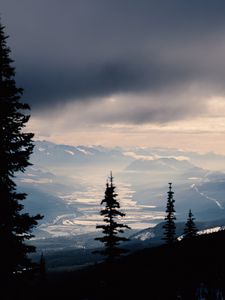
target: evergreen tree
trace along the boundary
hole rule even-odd
[[[197,228],[194,221],[196,219],[193,216],[193,214],[190,208],[186,224],[185,225],[183,236],[183,238],[190,238],[196,236],[197,234],[198,229]]]
[[[41,216],[40,215],[30,216],[26,213],[22,213],[23,206],[20,202],[26,198],[26,193],[18,193],[16,189],[16,184],[14,180],[16,171],[24,172],[26,167],[30,165],[29,161],[29,157],[33,150],[32,133],[24,133],[22,131],[29,119],[29,115],[22,113],[29,109],[29,105],[25,104],[20,101],[23,91],[22,89],[16,86],[15,78],[15,69],[12,65],[13,61],[10,57],[10,50],[7,46],[6,40],[9,37],[4,34],[4,27],[0,24],[0,273],[4,278],[8,278],[12,273],[30,267],[32,262],[28,259],[27,254],[35,251],[35,247],[25,244],[25,241],[32,237],[31,230],[37,223]]]
[[[169,183],[169,187],[167,203],[166,212],[167,214],[165,218],[165,224],[163,225],[164,231],[164,238],[163,238],[166,242],[166,243],[170,245],[171,244],[175,241],[176,241],[176,230],[175,219],[176,221],[174,204],[175,200],[173,198],[174,191],[173,193],[172,188],[172,183]]]
[[[115,192],[115,187],[113,183],[113,177],[111,172],[110,183],[107,181],[106,185],[105,196],[103,200],[101,201],[101,205],[105,204],[105,208],[100,211],[100,215],[104,216],[104,222],[107,224],[101,225],[96,226],[97,229],[101,228],[104,236],[95,239],[100,241],[105,244],[105,249],[101,251],[97,251],[94,253],[99,253],[106,256],[108,261],[112,261],[117,257],[128,251],[119,247],[120,241],[128,241],[128,239],[124,237],[118,235],[119,233],[123,233],[125,228],[130,229],[130,227],[124,224],[118,223],[118,219],[126,215],[120,211],[120,205],[116,197],[118,196]]]

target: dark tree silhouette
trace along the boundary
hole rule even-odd
[[[197,234],[198,229],[197,228],[194,221],[195,219],[192,212],[191,213],[191,209],[190,208],[186,224],[185,225],[183,236],[183,238],[190,238],[196,236]]]
[[[20,202],[26,198],[26,193],[18,193],[16,190],[16,184],[14,180],[16,171],[24,172],[26,167],[31,164],[29,162],[29,157],[33,150],[32,133],[24,133],[22,131],[29,119],[29,115],[24,114],[23,111],[29,109],[29,105],[20,102],[23,90],[16,86],[15,78],[15,69],[12,65],[13,61],[10,57],[10,50],[7,46],[6,40],[9,37],[4,34],[4,27],[0,24],[0,261],[0,273],[6,278],[16,271],[27,269],[32,265],[30,260],[28,259],[27,254],[35,251],[35,247],[26,245],[24,242],[32,237],[31,230],[37,223],[38,220],[42,218],[40,215],[32,216],[22,212],[23,206]]]
[[[174,204],[175,200],[173,198],[174,191],[173,193],[172,188],[172,183],[169,183],[169,187],[167,203],[166,212],[167,214],[165,218],[165,224],[163,225],[164,231],[164,235],[163,239],[165,240],[167,244],[172,244],[176,239],[176,230],[175,219],[176,221]]]
[[[101,205],[105,204],[105,208],[100,211],[100,215],[104,216],[104,222],[107,224],[101,225],[97,225],[96,228],[101,229],[104,236],[95,238],[105,244],[105,249],[101,251],[95,251],[95,253],[99,253],[106,256],[108,261],[111,261],[118,257],[122,254],[127,252],[127,250],[119,247],[120,241],[128,241],[128,239],[124,237],[118,235],[119,233],[123,233],[125,228],[130,229],[129,225],[122,224],[117,222],[119,218],[123,217],[126,215],[119,211],[120,205],[116,197],[118,196],[115,192],[115,187],[113,183],[113,177],[111,172],[110,178],[110,182],[106,182],[105,198],[101,201]]]

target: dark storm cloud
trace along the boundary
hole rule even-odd
[[[225,1],[199,0],[172,0],[168,1],[158,0],[134,0],[100,0],[60,0],[20,0],[2,0],[1,8],[3,21],[11,37],[9,41],[16,63],[18,81],[25,89],[25,99],[29,99],[34,110],[40,110],[63,104],[67,101],[85,101],[121,93],[148,92],[159,95],[163,91],[168,88],[174,92],[182,86],[187,87],[193,83],[197,85],[203,83],[211,88],[211,93],[223,93],[225,78]],[[140,112],[140,118],[132,113],[122,117],[137,122],[142,119],[155,118],[157,115],[151,105],[153,113],[146,116],[146,110]],[[190,112],[191,108],[185,101],[170,101],[180,115]],[[166,97],[162,97],[162,103],[156,107],[162,107]],[[156,97],[158,102],[161,97]]]
[[[172,84],[184,83],[192,75],[187,69],[182,71],[176,66],[171,66],[169,71],[163,66],[154,62],[148,62],[148,70],[145,63],[129,62],[125,60],[121,62],[107,62],[103,64],[91,65],[82,69],[67,67],[54,67],[50,68],[43,66],[40,71],[38,65],[34,68],[38,71],[32,74],[32,69],[24,69],[19,78],[21,82],[25,82],[29,88],[25,93],[24,97],[28,100],[33,99],[35,108],[42,108],[50,106],[53,104],[62,104],[66,101],[75,101],[90,100],[99,97],[109,96],[118,93],[142,92],[150,89],[153,93],[165,88]]]

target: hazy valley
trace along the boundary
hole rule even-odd
[[[82,146],[76,147],[56,144],[44,141],[37,141],[31,159],[33,166],[29,167],[24,174],[19,174],[17,179],[19,187],[29,195],[25,203],[25,210],[32,214],[41,213],[44,217],[35,230],[35,239],[31,242],[37,246],[37,256],[42,251],[49,253],[73,249],[91,249],[102,246],[93,238],[100,234],[96,229],[96,224],[102,223],[102,219],[99,214],[100,208],[100,203],[104,196],[105,184],[110,171],[112,170],[122,210],[126,213],[125,221],[132,229],[125,234],[131,237],[130,246],[136,248],[139,242],[142,246],[146,243],[151,245],[160,243],[162,234],[161,224],[156,229],[152,228],[164,220],[165,208],[167,198],[168,182],[173,182],[175,204],[178,225],[183,223],[186,219],[188,210],[191,208],[201,229],[210,227],[223,226],[225,222],[224,208],[225,204],[225,175],[222,168],[225,164],[225,157],[211,153],[201,154],[173,149],[139,148],[130,149],[116,148],[111,149],[100,146],[86,147]],[[221,166],[219,171],[209,169],[210,164]],[[180,231],[182,235],[182,225]]]

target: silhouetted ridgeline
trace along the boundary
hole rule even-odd
[[[185,300],[197,299],[196,294],[201,286],[205,286],[208,293],[212,297],[206,299],[217,299],[211,295],[219,290],[225,293],[225,231],[221,231],[216,233],[206,235],[198,236],[190,240],[185,240],[176,243],[170,246],[165,245],[158,247],[146,249],[127,256],[113,263],[104,263],[73,272],[69,272],[47,273],[46,280],[42,280],[38,277],[32,280],[27,280],[18,283],[16,288],[9,291],[16,291],[17,298],[11,299],[40,299],[45,296],[51,299],[63,299],[71,297],[78,300],[91,299],[151,299],[155,300],[176,299],[187,299]]]

